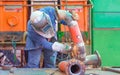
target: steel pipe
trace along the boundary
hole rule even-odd
[[[94,54],[86,56],[85,62],[84,60],[85,65],[93,65],[93,67],[100,67],[101,65],[101,57],[98,51],[95,51]]]
[[[65,73],[67,74],[65,75],[84,75],[85,71],[85,67],[84,63],[79,60],[75,59],[70,59],[72,60],[64,61],[63,61],[58,64],[58,68],[61,69],[59,70]]]

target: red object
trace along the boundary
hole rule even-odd
[[[65,67],[67,66],[68,62],[64,61],[61,61],[58,66],[61,71],[64,72],[65,72]]]
[[[78,25],[73,25],[75,26],[70,26],[69,29],[71,35],[72,41],[76,44],[83,42],[83,39]]]
[[[58,64],[58,68],[61,69],[59,70],[65,73],[67,74],[65,75],[84,75],[85,71],[85,67],[84,63],[79,60],[75,59],[71,59],[71,60],[66,61],[62,61]]]

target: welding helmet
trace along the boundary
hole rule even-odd
[[[50,38],[54,36],[55,34],[52,24],[52,23],[49,16],[45,13],[40,11],[36,11],[32,12],[32,13],[30,17],[30,21],[32,26],[35,31],[36,32],[40,35],[46,38]]]

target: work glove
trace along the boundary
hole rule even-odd
[[[58,42],[54,42],[52,46],[53,51],[56,51],[61,53],[66,54],[70,52],[71,52],[72,48],[69,44],[66,43],[64,44]]]
[[[71,56],[74,58],[78,59],[82,61],[84,61],[86,56],[85,47],[85,46],[74,45],[73,48],[73,50],[71,52]]]

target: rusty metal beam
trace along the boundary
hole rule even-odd
[[[23,4],[24,5],[18,4],[0,4],[0,6],[25,6],[29,7],[36,6],[66,6],[66,5],[67,4],[62,5],[58,5],[57,3],[57,5],[51,4],[25,4],[27,5]],[[68,6],[90,6],[91,7],[93,5],[89,4],[76,4],[72,5],[74,4],[71,4],[67,5]]]

